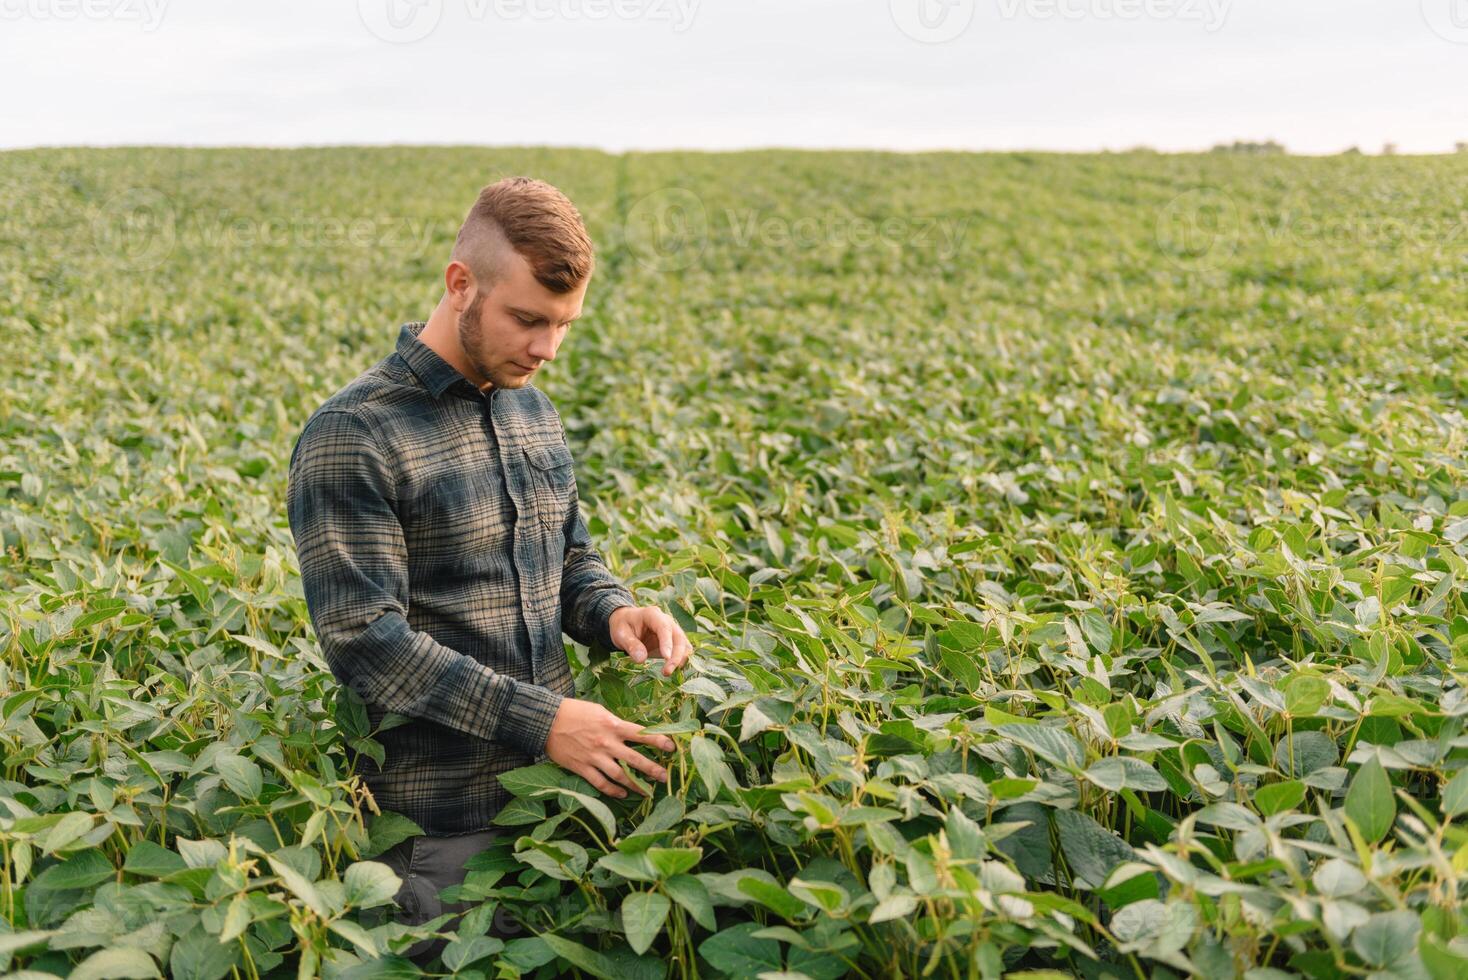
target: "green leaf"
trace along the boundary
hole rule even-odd
[[[942,665],[959,683],[963,691],[974,691],[983,689],[984,678],[971,655],[965,651],[946,649],[941,652]]]
[[[1367,964],[1382,968],[1389,968],[1416,951],[1418,935],[1421,930],[1421,922],[1417,915],[1405,909],[1391,912],[1375,913],[1352,933],[1351,946]]]
[[[1056,810],[1054,817],[1062,852],[1073,873],[1078,885],[1093,890],[1103,887],[1110,874],[1119,864],[1136,859],[1132,847],[1088,816],[1073,810]]]
[[[681,874],[697,866],[703,854],[702,848],[674,848],[650,847],[644,854],[661,879]]]
[[[1098,786],[1116,792],[1125,788],[1134,790],[1156,792],[1166,791],[1169,787],[1166,781],[1154,768],[1138,759],[1124,756],[1114,756],[1100,760],[1089,767],[1085,772],[1085,776]]]
[[[1353,821],[1364,838],[1370,843],[1378,842],[1386,836],[1394,822],[1397,809],[1389,777],[1374,754],[1358,770],[1347,792],[1344,806],[1346,815]]]
[[[649,892],[632,892],[625,898],[621,907],[623,926],[628,942],[635,953],[640,954],[646,951],[660,932],[671,906],[669,898],[661,894]]]
[[[250,801],[258,799],[263,785],[263,779],[260,767],[255,762],[238,755],[222,755],[216,760],[215,767],[230,790],[243,800]]]
[[[499,953],[505,949],[505,943],[497,938],[486,936],[475,936],[465,939],[459,939],[449,943],[442,953],[443,962],[452,970],[458,972],[473,963]]]
[[[1286,712],[1296,718],[1313,716],[1326,702],[1331,694],[1329,684],[1325,679],[1313,675],[1299,674],[1290,678],[1284,687]]]
[[[584,791],[586,782],[553,762],[544,762],[504,772],[497,779],[503,788],[514,796],[531,797],[544,790],[553,789],[568,789]]]
[[[40,839],[39,844],[42,854],[53,854],[92,830],[94,823],[93,815],[79,811],[71,811],[64,814]]]
[[[796,877],[788,881],[787,888],[791,895],[812,906],[828,913],[835,913],[841,911],[849,904],[850,898],[845,889],[835,883],[817,880],[809,880]]]
[[[362,861],[351,864],[346,870],[343,879],[347,901],[351,906],[359,908],[371,908],[392,901],[402,884],[402,880],[388,865],[374,861]]]
[[[1084,763],[1085,753],[1079,741],[1070,733],[1050,725],[1005,724],[998,727],[1000,734],[1028,749],[1041,758],[1063,769],[1077,771]]]
[[[89,849],[77,853],[66,861],[48,868],[37,877],[34,883],[36,887],[57,890],[88,888],[113,878],[117,870],[99,849]]]
[[[740,732],[738,740],[743,742],[775,726],[776,722],[761,710],[756,702],[749,702],[743,710]]]
[[[579,969],[605,980],[642,980],[646,978],[662,978],[665,974],[664,964],[651,957],[629,955],[625,957],[610,955],[593,950],[574,941],[552,933],[545,933],[539,937],[560,957]]]
[[[364,858],[371,858],[380,855],[402,841],[423,834],[421,827],[403,814],[388,810],[384,810],[371,819],[368,825],[369,841],[368,846],[361,851]]]
[[[663,890],[701,926],[710,931],[716,930],[716,919],[711,897],[704,883],[692,875],[683,874],[672,877],[661,883]]]
[[[271,868],[289,891],[319,915],[326,919],[331,913],[323,899],[312,883],[296,870],[284,861],[270,855],[267,859]]]
[[[726,788],[737,794],[739,787],[737,779],[725,760],[723,751],[711,740],[701,735],[694,735],[689,742],[689,750],[695,769],[701,780],[710,799],[717,799],[720,788]]]
[[[1262,814],[1269,816],[1293,809],[1305,799],[1306,791],[1305,785],[1296,779],[1260,786],[1254,793],[1254,801]]]
[[[68,976],[73,980],[134,980],[161,977],[154,959],[141,949],[125,948],[104,949],[84,959]]]
[[[539,792],[546,795],[554,794],[570,800],[589,813],[599,822],[609,841],[616,841],[616,820],[608,806],[600,800],[584,793],[562,787],[553,787]]]
[[[380,954],[377,942],[369,932],[355,921],[345,918],[337,918],[331,920],[327,925],[330,930],[345,938],[355,946],[365,955],[372,959],[376,959]]]
[[[881,900],[870,913],[868,921],[873,924],[906,917],[916,910],[918,903],[916,896],[909,893],[894,893]]]
[[[761,904],[787,919],[794,919],[802,917],[806,914],[806,905],[776,881],[771,880],[762,873],[758,876],[751,870],[738,880],[737,887],[738,891],[753,898]]]
[[[147,839],[143,839],[133,844],[129,849],[123,866],[125,871],[145,877],[161,878],[186,867],[184,860],[177,854]]]
[[[1442,804],[1443,812],[1446,816],[1453,817],[1459,816],[1468,811],[1468,769],[1460,770],[1442,789]]]
[[[213,868],[229,854],[223,842],[213,839],[194,840],[182,837],[177,837],[175,843],[186,865],[190,868]]]
[[[1086,610],[1079,617],[1080,626],[1090,647],[1097,653],[1104,655],[1110,652],[1112,644],[1112,625],[1100,613],[1094,610]]]
[[[1275,768],[1292,778],[1299,778],[1326,767],[1335,765],[1339,758],[1339,752],[1335,743],[1329,736],[1317,731],[1304,731],[1280,740],[1276,747],[1273,759]]]
[[[1433,980],[1459,980],[1468,974],[1468,951],[1452,948],[1423,930],[1418,942],[1418,953],[1428,973]]]
[[[605,854],[596,861],[597,866],[630,881],[653,882],[657,880],[657,873],[645,852],[637,854],[614,851]]]
[[[727,975],[730,980],[758,980],[759,973],[781,970],[780,946],[775,940],[753,937],[752,933],[760,930],[760,923],[746,922],[729,927],[706,939],[699,945],[698,952],[711,966]]]
[[[13,932],[0,932],[0,957],[25,950],[32,946],[43,944],[53,936],[57,934],[58,930],[24,930]]]
[[[228,975],[240,960],[239,946],[235,943],[223,943],[201,926],[196,925],[174,943],[169,954],[169,975],[177,980],[219,980]]]

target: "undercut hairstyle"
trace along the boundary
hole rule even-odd
[[[537,281],[554,293],[567,293],[589,279],[595,267],[595,251],[578,210],[562,192],[543,180],[514,175],[483,187],[459,230],[451,258],[462,262],[471,270],[482,289],[488,290],[501,276],[506,245],[524,257]]]

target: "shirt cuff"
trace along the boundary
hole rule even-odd
[[[564,696],[543,686],[518,681],[493,740],[507,744],[536,758],[543,756],[551,727]]]
[[[589,617],[594,638],[609,652],[618,649],[610,635],[610,617],[617,609],[629,606],[635,606],[636,602],[626,592],[609,592],[597,601]]]

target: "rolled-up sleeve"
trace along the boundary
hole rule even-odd
[[[412,628],[407,620],[409,591],[407,547],[398,514],[394,477],[372,429],[351,410],[322,410],[308,422],[291,456],[287,496],[288,519],[294,536],[308,610],[326,662],[336,678],[367,701],[404,715],[429,720],[480,738],[501,742],[540,757],[563,696],[554,691],[502,674]]]

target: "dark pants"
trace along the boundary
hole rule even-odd
[[[463,883],[468,873],[463,864],[489,846],[504,830],[494,829],[449,836],[416,836],[403,840],[373,859],[388,865],[404,881],[394,898],[402,910],[398,920],[408,925],[419,925],[447,912],[457,914],[441,930],[450,932],[457,927],[459,915],[480,903],[467,901],[445,902],[438,897],[441,890]],[[447,944],[445,939],[432,938],[419,941],[406,949],[405,954],[423,968],[440,955]],[[502,912],[497,912],[490,935],[508,939],[518,935],[517,925]]]

